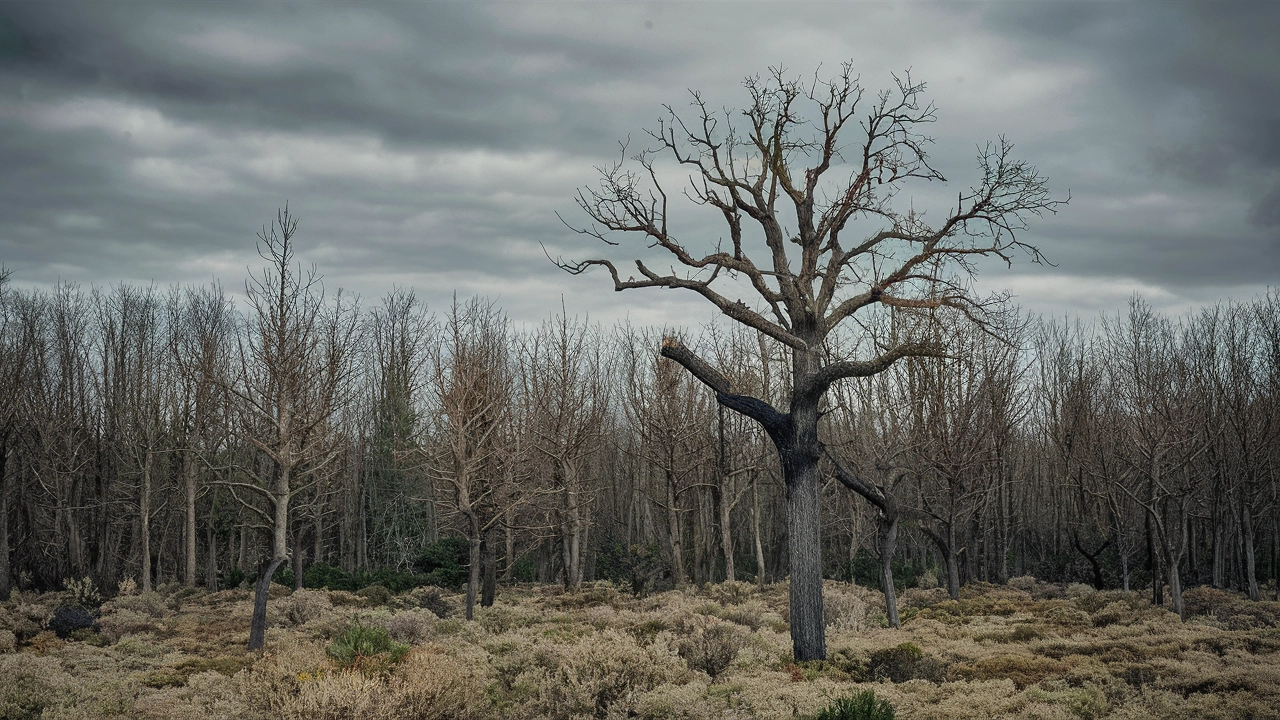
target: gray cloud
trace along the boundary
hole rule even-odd
[[[702,89],[713,105],[741,103],[741,78],[780,63],[800,74],[854,57],[869,89],[889,84],[889,73],[911,67],[940,107],[935,158],[952,183],[909,190],[909,199],[937,216],[973,176],[974,145],[1006,133],[1072,202],[1061,214],[1036,221],[1026,238],[1041,246],[1058,267],[983,268],[983,286],[1012,288],[1033,308],[1054,311],[1107,309],[1137,289],[1173,307],[1255,292],[1280,276],[1280,58],[1267,33],[1280,19],[1275,3],[1157,3],[827,4],[633,3],[56,3],[0,4],[0,259],[20,282],[204,282],[216,276],[234,290],[257,262],[252,235],[287,200],[302,219],[303,260],[317,263],[327,282],[376,298],[395,284],[415,286],[435,306],[454,292],[491,294],[520,319],[537,319],[557,308],[562,293],[571,310],[668,323],[709,315],[702,303],[675,293],[612,293],[601,275],[570,278],[554,268],[543,254],[584,257],[607,251],[566,230],[554,213],[575,221],[574,188],[594,182],[594,166],[612,161],[623,138],[639,144],[666,102],[682,108],[688,87]],[[712,243],[723,233],[714,215],[682,208],[685,237]],[[619,261],[636,255],[635,247],[610,252]]]

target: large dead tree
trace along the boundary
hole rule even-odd
[[[790,616],[795,660],[825,658],[820,546],[819,411],[826,390],[839,379],[874,375],[904,356],[945,356],[947,348],[908,338],[894,345],[877,347],[865,358],[833,356],[826,352],[826,337],[858,313],[871,314],[879,307],[950,309],[983,323],[989,307],[965,282],[976,256],[997,256],[1007,261],[1019,249],[1038,261],[1040,251],[1017,238],[1028,216],[1056,208],[1043,179],[1032,166],[1011,158],[1012,145],[1003,139],[979,151],[980,181],[959,196],[940,224],[931,226],[919,212],[894,210],[893,198],[909,180],[944,181],[944,176],[929,164],[925,150],[930,141],[918,128],[935,120],[935,107],[920,102],[924,86],[907,75],[869,102],[849,63],[830,81],[789,79],[780,68],[744,81],[751,103],[740,113],[713,110],[698,92],[692,94],[693,117],[688,121],[669,106],[650,136],[657,146],[620,161],[602,169],[600,187],[580,190],[577,201],[593,222],[577,231],[615,246],[611,232],[639,235],[671,265],[668,269],[636,259],[634,275],[623,274],[609,258],[558,263],[574,275],[600,265],[610,273],[616,290],[657,287],[686,289],[702,296],[729,317],[774,339],[791,350],[790,404],[779,408],[734,386],[730,378],[692,352],[676,337],[665,338],[661,351],[714,390],[719,402],[760,422],[776,446],[784,471],[790,571]],[[668,193],[663,189],[664,159],[691,174],[686,197],[723,215],[729,237],[701,255],[669,224]]]

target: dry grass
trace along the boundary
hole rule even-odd
[[[810,718],[834,699],[870,687],[895,706],[898,718],[1280,718],[1280,603],[1250,603],[1231,593],[1204,589],[1187,591],[1188,623],[1132,594],[1048,585],[1020,577],[1008,586],[970,585],[955,602],[937,590],[910,590],[902,599],[903,629],[885,628],[882,597],[874,591],[830,582],[827,588],[829,661],[797,664],[790,660],[785,586],[719,585],[636,598],[602,582],[572,593],[556,587],[504,588],[495,607],[478,609],[473,623],[457,618],[458,596],[416,594],[385,599],[316,591],[276,595],[271,604],[267,654],[245,654],[250,607],[248,592],[131,594],[103,604],[98,630],[61,640],[44,627],[67,594],[18,595],[0,610],[0,718],[543,718]],[[341,670],[324,654],[327,643],[353,621],[383,626],[395,639],[414,646],[402,661],[380,674]]]

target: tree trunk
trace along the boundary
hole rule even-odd
[[[496,539],[497,533],[491,528],[484,533],[482,543],[482,582],[480,603],[482,607],[490,607],[494,604],[496,593]]]
[[[152,588],[150,532],[150,515],[151,475],[153,452],[147,451],[143,466],[139,505],[140,511],[141,569],[141,588],[143,592],[150,592]]]
[[[255,593],[249,647],[251,651],[261,650],[265,641],[266,612],[271,578],[282,563],[288,559],[288,513],[290,497],[290,469],[280,469],[277,481],[276,491],[273,496],[274,504],[272,551],[270,558],[264,561],[255,584]]]
[[[212,592],[218,590],[217,571],[217,562],[216,557],[217,553],[216,540],[216,535],[211,521],[206,531],[207,537],[207,550],[204,583],[205,588]]]
[[[185,553],[184,584],[188,587],[194,587],[196,580],[196,547],[197,543],[196,534],[196,489],[197,474],[194,453],[189,450],[183,454],[184,465],[185,513]]]
[[[763,587],[766,581],[765,559],[761,537],[760,518],[760,510],[758,488],[759,478],[753,472],[752,481],[752,498],[753,506],[752,519],[754,548],[757,566],[756,575],[757,585]]]
[[[465,602],[465,619],[469,621],[473,619],[475,606],[479,589],[481,569],[481,546],[482,542],[479,518],[475,511],[471,509],[468,513],[469,568]]]
[[[790,578],[790,626],[793,643],[794,661],[825,660],[826,654],[822,586],[820,481],[818,476],[817,457],[803,448],[792,448],[784,462],[786,485],[786,518],[787,522]]]
[[[282,554],[263,562],[260,568],[255,585],[254,605],[248,647],[248,651],[260,651],[265,645],[266,612],[272,575],[286,559]]]
[[[1256,555],[1252,513],[1246,499],[1247,492],[1242,492],[1241,503],[1241,533],[1243,537],[1244,550],[1245,578],[1248,597],[1254,601],[1260,601],[1260,592],[1256,575]]]
[[[881,569],[882,580],[886,601],[886,616],[891,627],[896,628],[901,627],[896,599],[892,568],[892,562],[895,550],[899,523],[898,513],[895,508],[891,514],[881,513],[879,525],[880,535]]]
[[[8,441],[7,436],[0,443],[0,601],[7,601],[10,597],[12,586],[10,556],[9,520],[9,492],[7,471],[8,457]]]
[[[666,507],[667,513],[669,545],[671,549],[673,577],[676,587],[683,587],[687,582],[683,554],[682,532],[675,489],[675,481],[669,469],[666,473]]]

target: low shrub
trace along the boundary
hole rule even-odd
[[[746,642],[746,633],[738,626],[715,619],[705,617],[693,624],[692,631],[677,642],[677,650],[680,657],[684,659],[690,669],[706,673],[713,681],[731,665]]]
[[[876,698],[873,690],[865,690],[852,696],[839,698],[818,713],[815,720],[894,720],[895,712],[891,704],[886,700]]]
[[[358,670],[366,674],[376,674],[385,672],[402,659],[409,649],[407,644],[396,642],[385,628],[379,626],[358,623],[348,626],[326,649],[326,653],[340,668]]]
[[[74,631],[85,629],[92,629],[95,623],[95,619],[92,613],[82,607],[76,606],[66,606],[57,608],[49,622],[49,628],[61,639],[66,639],[71,636]]]
[[[419,644],[427,637],[428,625],[416,612],[401,612],[385,620],[382,624],[394,641],[411,644]]]
[[[103,598],[90,577],[86,576],[80,580],[72,579],[65,582],[66,589],[71,595],[72,602],[76,605],[86,608],[96,608],[102,604]]]
[[[324,611],[332,607],[331,603],[327,594],[320,591],[303,589],[294,591],[292,595],[281,600],[277,607],[284,622],[292,626],[300,626],[321,616]]]
[[[165,617],[170,612],[166,600],[157,593],[153,591],[139,594],[131,594],[119,595],[103,604],[101,610],[104,615],[123,610],[127,610],[146,615],[157,619]]]
[[[887,679],[895,683],[899,683],[914,679],[923,679],[942,683],[946,678],[946,666],[938,660],[925,657],[923,651],[913,643],[905,642],[896,646],[875,651],[871,653],[866,666],[867,677],[871,680]]]
[[[443,619],[452,615],[457,609],[454,604],[443,596],[438,588],[416,588],[397,598],[399,606],[407,608],[421,608],[429,610],[438,618]]]
[[[642,545],[614,542],[606,543],[596,557],[596,574],[600,579],[609,580],[628,588],[635,597],[643,596],[650,589],[665,569],[661,559],[661,552],[656,544]]]
[[[360,589],[356,594],[361,597],[365,598],[369,605],[374,606],[382,606],[388,604],[392,597],[391,591],[385,586],[379,584],[375,584]]]
[[[127,635],[155,631],[157,627],[155,619],[148,615],[131,610],[121,609],[102,616],[98,621],[98,626],[101,633],[113,642],[118,642]]]

